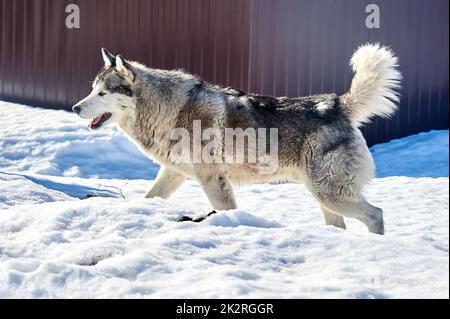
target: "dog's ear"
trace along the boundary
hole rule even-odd
[[[114,67],[116,64],[116,57],[109,52],[104,48],[101,49],[103,59],[105,64],[105,68]]]
[[[135,74],[133,68],[121,55],[117,55],[116,60],[116,65],[115,67],[118,72],[124,76],[132,81],[134,81],[135,77]]]

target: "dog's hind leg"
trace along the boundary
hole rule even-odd
[[[332,151],[326,152],[316,151],[317,157],[311,157],[305,169],[305,184],[319,202],[320,206],[331,212],[343,217],[354,218],[364,223],[368,228],[371,233],[384,234],[383,214],[382,210],[369,204],[362,195],[361,192],[364,184],[370,180],[372,165],[370,155],[365,145],[356,144],[343,145]],[[325,214],[325,219],[329,216]]]
[[[363,198],[357,202],[349,201],[344,201],[337,203],[333,203],[329,206],[333,206],[333,210],[343,216],[351,217],[357,219],[365,224],[370,232],[377,234],[383,235],[384,233],[383,211],[381,209],[371,205]]]
[[[326,209],[344,217],[354,218],[365,224],[370,232],[382,235],[384,234],[383,211],[380,209],[368,203],[360,193],[354,197],[344,197],[336,196],[336,192],[321,192],[313,192],[321,207],[325,207]]]
[[[165,167],[161,167],[154,184],[150,190],[146,193],[145,198],[162,197],[160,198],[166,199],[181,186],[185,179],[185,176],[171,169]]]
[[[342,216],[335,213],[329,209],[322,205],[321,204],[321,209],[325,220],[325,224],[327,225],[331,225],[339,228],[346,229],[346,225],[345,224],[344,219]]]

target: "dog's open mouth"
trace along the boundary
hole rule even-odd
[[[92,129],[96,129],[102,126],[104,122],[105,122],[113,115],[109,112],[107,112],[92,119],[88,126],[88,127]]]

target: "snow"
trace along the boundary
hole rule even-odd
[[[88,178],[118,178],[125,179],[154,178],[158,170],[157,166],[139,152],[137,148],[115,129],[111,129],[93,132],[80,122],[79,118],[68,112],[22,107],[16,104],[0,102],[0,169],[16,172],[24,172],[58,176],[74,176]]]
[[[449,130],[446,131],[434,131],[418,134],[404,138],[390,141],[390,142],[373,146],[371,150],[377,166],[377,177],[395,176],[436,177],[449,176]]]
[[[188,181],[168,200],[142,198],[153,182],[158,167],[142,155],[128,139],[112,128],[97,132],[88,131],[84,122],[71,113],[38,109],[0,101],[0,298],[295,298],[449,298],[449,228],[448,131],[433,131],[372,147],[379,177],[366,187],[365,193],[372,203],[384,209],[386,236],[370,234],[361,223],[347,219],[347,231],[324,225],[319,208],[304,186],[289,183],[278,185],[264,184],[235,189],[239,209],[214,215],[201,223],[176,223],[176,219],[184,215],[200,215],[210,211],[210,205],[196,182]]]

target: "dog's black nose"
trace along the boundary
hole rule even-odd
[[[80,113],[81,109],[79,106],[73,106],[72,110],[74,110],[72,111],[78,114]]]

